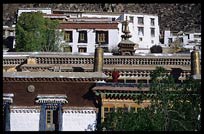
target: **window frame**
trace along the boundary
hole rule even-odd
[[[151,26],[155,26],[155,18],[150,18],[150,24]]]
[[[96,36],[95,40],[96,44],[99,44],[100,42],[101,45],[106,44],[108,44],[109,40],[108,38],[109,34],[109,32],[107,31],[96,31]],[[103,37],[98,37],[101,36]],[[99,39],[100,39],[100,40],[99,41]]]
[[[78,43],[87,43],[88,42],[87,37],[87,31],[83,30],[85,31],[79,31],[78,34],[79,32]],[[84,37],[83,36],[84,39],[81,38],[82,34]]]
[[[150,31],[151,37],[155,37],[155,32],[155,28],[150,28]],[[154,32],[153,31],[154,34],[152,34],[152,29]]]
[[[138,27],[138,32],[138,36],[144,36],[144,27]],[[140,30],[139,29],[142,29],[142,35],[140,34]]]
[[[138,25],[144,25],[144,17],[137,17],[138,21]],[[141,20],[141,21],[140,22],[140,20]]]
[[[133,23],[134,21],[134,16],[129,16],[129,22]]]
[[[73,42],[73,32],[71,31],[64,31],[64,40],[67,42],[71,42],[69,43]],[[68,37],[67,37],[69,34],[69,40],[67,39]]]

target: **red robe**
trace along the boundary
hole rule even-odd
[[[118,71],[114,71],[113,70],[112,75],[113,82],[118,82],[118,79],[120,75]]]

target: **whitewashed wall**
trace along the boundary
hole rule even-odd
[[[96,44],[97,46],[96,42],[95,37],[96,39],[96,34],[95,30],[91,29],[81,29],[78,31],[83,30],[87,31],[87,43],[78,43],[79,33],[76,29],[64,29],[66,32],[66,30],[68,31],[72,31],[73,36],[72,39],[73,39],[72,42],[66,44],[68,44],[72,46],[72,53],[75,54],[73,53],[78,53],[79,46],[80,47],[86,47],[87,49],[87,53],[93,53],[95,52]],[[120,40],[120,37],[118,36],[119,32],[118,29],[107,29],[109,38],[108,44],[103,44],[108,47],[111,52],[111,50],[112,48],[117,47],[118,44]],[[64,39],[63,41],[62,39],[61,43],[65,43]],[[63,37],[60,38],[63,39]]]
[[[65,112],[64,110],[63,117],[63,122],[62,131],[91,131],[95,130],[95,129],[97,114],[95,111],[96,110],[66,110]]]
[[[184,35],[178,36],[179,38],[183,38],[183,43],[184,47],[188,48],[188,47],[192,48],[189,46],[185,46],[188,44],[192,46],[193,46],[195,45],[188,42],[191,41],[195,41],[195,39],[199,42],[201,42],[201,38],[194,38],[194,35],[201,35],[201,33],[186,33],[186,35],[184,32]],[[164,43],[167,47],[168,43],[168,39],[171,38],[172,38],[172,41],[175,41],[177,38],[177,35],[173,35],[171,31],[169,30],[165,30],[164,35]],[[189,34],[189,39],[187,35],[188,34]]]
[[[15,110],[11,110],[10,119],[10,123],[11,131],[39,131],[39,121],[40,113],[36,111],[38,110],[24,109],[17,109]]]
[[[148,48],[148,50],[151,46],[156,45],[160,44],[159,43],[159,34],[160,36],[159,27],[159,23],[158,16],[154,15],[140,14],[123,14],[124,17],[120,17],[124,20],[126,19],[126,15],[127,17],[128,21],[130,16],[134,17],[133,19],[133,23],[130,22],[129,25],[129,29],[131,33],[129,33],[133,36],[129,39],[132,41],[138,44],[139,44],[139,48],[145,49]],[[144,27],[144,35],[142,36],[138,35],[138,27]],[[143,25],[139,25],[138,22],[138,17],[143,17],[144,24]],[[155,37],[151,37],[151,32],[150,28],[155,28]],[[153,26],[152,27],[150,21],[151,19],[149,18],[154,18],[155,20],[155,25]],[[121,36],[122,32],[122,26],[120,23],[119,27],[120,35],[118,36]],[[142,38],[142,41],[139,40],[139,38]],[[144,50],[145,54],[147,51],[145,52]]]

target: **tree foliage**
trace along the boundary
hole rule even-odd
[[[58,41],[59,34],[56,30],[57,26],[58,28],[59,22],[57,21],[51,20],[43,17],[43,14],[39,12],[35,12],[33,13],[22,13],[18,19],[18,21],[16,27],[16,51],[23,52],[42,51],[47,51],[45,52],[52,51],[59,51],[58,44],[57,39]]]
[[[144,100],[150,100],[151,104],[148,108],[141,109],[136,112],[120,112],[110,113],[107,118],[107,119],[102,125],[99,129],[106,128],[106,130],[128,130],[161,131],[196,131],[201,129],[201,122],[199,118],[201,111],[200,105],[201,101],[200,82],[192,79],[193,78],[189,78],[184,82],[178,84],[171,75],[168,75],[167,70],[162,67],[157,67],[151,74],[151,78],[152,82],[150,86],[150,91],[142,93],[135,94],[135,100],[138,104]]]

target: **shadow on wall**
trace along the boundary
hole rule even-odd
[[[75,72],[84,72],[84,68],[80,67],[72,67],[74,73]]]

